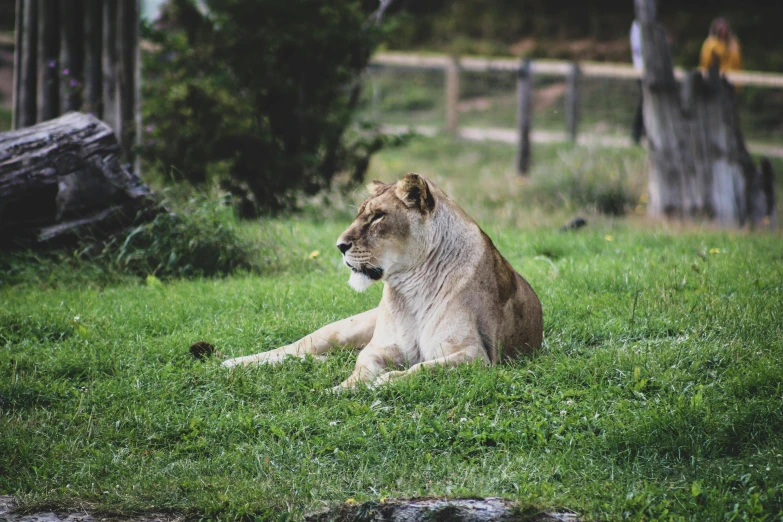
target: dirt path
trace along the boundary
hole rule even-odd
[[[459,127],[458,132],[459,137],[473,141],[494,141],[512,144],[517,144],[517,133],[516,129],[500,128],[468,127]],[[633,147],[630,137],[605,134],[594,134],[583,133],[578,136],[577,143],[584,146],[619,147]],[[553,143],[568,142],[568,137],[566,132],[533,130],[531,134],[531,140],[535,143]],[[421,126],[383,125],[384,131],[397,134],[405,132],[411,129],[420,134],[428,136],[433,136],[439,133],[440,129],[434,126]],[[756,153],[771,157],[783,158],[783,146],[749,142],[747,146],[750,152]]]

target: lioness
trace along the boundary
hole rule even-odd
[[[230,367],[242,364],[277,363],[289,356],[321,355],[341,347],[360,349],[354,372],[339,386],[353,387],[360,383],[377,385],[432,365],[452,366],[477,359],[489,364],[521,354],[527,354],[540,347],[543,335],[541,303],[531,287],[510,265],[475,222],[441,190],[413,172],[394,184],[373,181],[370,196],[359,208],[357,217],[336,243],[351,271],[349,285],[361,292],[380,279],[386,283],[378,308],[330,324],[293,343],[274,350],[224,361],[223,366]],[[401,371],[389,371],[395,367],[408,368]]]

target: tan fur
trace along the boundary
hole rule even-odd
[[[377,278],[385,282],[383,296],[377,308],[328,325],[289,345],[271,351],[224,361],[223,366],[231,367],[242,364],[277,363],[289,356],[322,355],[336,348],[361,349],[354,372],[339,386],[351,387],[361,383],[381,384],[435,364],[450,366],[475,360],[491,364],[531,352],[540,347],[543,335],[542,309],[539,299],[528,283],[516,272],[472,219],[437,187],[415,174],[409,174],[391,186],[375,181],[369,188],[372,195],[360,206],[358,216],[338,240],[346,264],[352,268],[351,287],[361,290]]]

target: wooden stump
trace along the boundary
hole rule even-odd
[[[4,246],[10,245],[72,240],[83,235],[101,236],[131,224],[140,212],[154,213],[158,207],[151,191],[134,173],[120,163],[121,149],[111,128],[93,116],[79,113],[70,113],[58,118],[30,127],[0,134],[0,240]]]
[[[680,84],[675,80],[665,30],[656,22],[655,0],[635,0],[636,15],[641,27],[645,70],[643,75],[644,121],[647,134],[650,164],[649,173],[649,213],[656,217],[676,217],[681,218],[704,217],[715,220],[721,226],[740,227],[749,222],[753,226],[774,226],[774,195],[771,191],[774,184],[763,182],[764,176],[771,176],[771,171],[764,173],[755,166],[745,146],[739,120],[734,87],[720,75],[716,65],[704,77],[699,70],[691,71]]]

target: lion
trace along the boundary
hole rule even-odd
[[[431,182],[413,172],[393,184],[372,181],[369,198],[360,205],[356,219],[338,238],[337,246],[350,270],[349,286],[361,292],[377,281],[385,282],[382,298],[377,308],[327,325],[293,343],[267,352],[226,360],[222,366],[279,363],[289,356],[319,357],[337,348],[360,349],[353,373],[336,388],[350,388],[361,384],[376,386],[435,365],[450,367],[477,360],[489,365],[530,353],[541,346],[543,335],[542,305],[532,287],[511,266],[476,223],[453,201]]]

